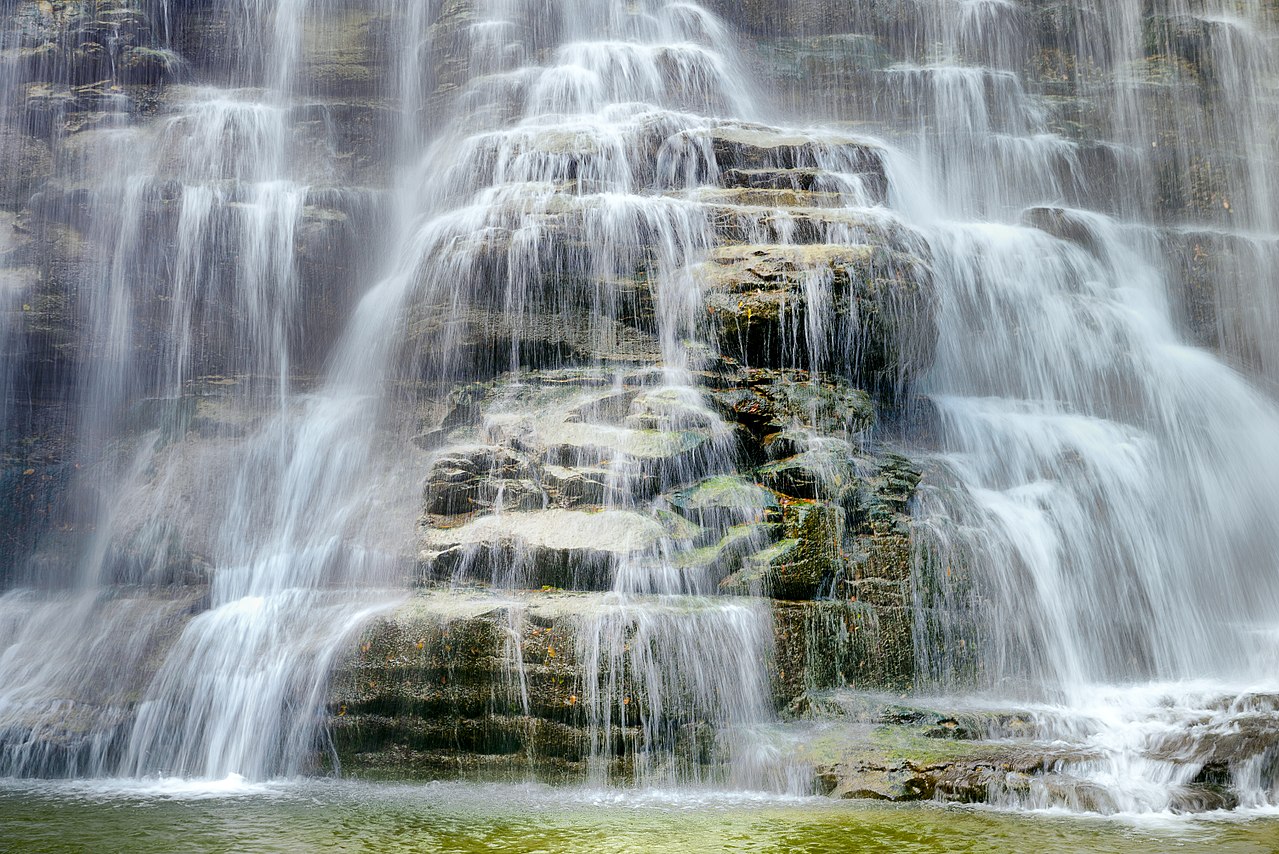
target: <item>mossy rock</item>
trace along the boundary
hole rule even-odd
[[[769,490],[741,476],[729,475],[720,475],[705,479],[693,486],[675,493],[670,499],[671,505],[686,516],[702,525],[725,527],[733,524],[759,521],[770,511],[779,507],[776,496]]]
[[[770,596],[777,599],[800,600],[813,598],[835,577],[843,573],[847,562],[842,546],[844,531],[844,511],[837,506],[818,501],[788,501],[783,503],[782,540],[744,560],[743,568],[721,582],[721,589],[733,593]]]

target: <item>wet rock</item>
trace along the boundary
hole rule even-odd
[[[893,251],[922,258],[927,254],[927,248],[915,233],[876,211],[844,207],[845,199],[841,194],[838,204],[833,205],[832,192],[797,194],[791,199],[784,198],[785,192],[737,188],[720,188],[700,191],[708,206],[706,214],[717,238],[724,244],[782,244],[798,246],[836,244],[843,246],[875,245]],[[777,206],[781,201],[811,201],[813,206]]]
[[[798,453],[764,464],[756,473],[761,482],[777,492],[799,499],[826,498],[842,502],[847,501],[859,485],[855,462],[855,456],[849,444],[841,440],[815,437],[810,434],[784,432],[770,436],[765,445],[766,450],[804,448]]]
[[[484,433],[491,440],[536,456],[547,464],[571,468],[595,468],[621,464],[619,475],[625,477],[632,492],[647,494],[658,484],[681,478],[692,463],[706,453],[716,437],[711,413],[700,403],[674,391],[637,388],[620,398],[612,391],[583,384],[586,374],[566,374],[559,380],[554,373],[544,372],[525,385],[498,383],[491,398],[485,404]],[[625,414],[613,405],[626,405]]]
[[[624,741],[641,737],[637,720],[628,712],[644,707],[643,675],[611,671],[609,653],[593,660],[588,654],[598,644],[615,644],[622,655],[644,619],[659,619],[670,604],[641,597],[622,607],[607,593],[433,591],[421,591],[393,613],[378,618],[340,655],[331,683],[329,728],[345,774],[437,777],[497,770],[581,773],[591,745],[585,681],[589,670],[600,666],[603,680],[611,673],[623,681],[608,737],[619,739],[613,762],[620,773],[628,760]],[[830,640],[813,633],[807,624],[824,625],[836,603],[785,603],[773,612],[779,657],[774,679],[776,701],[785,706],[805,690],[806,676],[788,650],[820,661]],[[665,709],[681,757],[694,763],[715,760],[705,729],[680,718],[685,712],[677,701]],[[875,666],[864,657],[877,655],[886,635],[871,636],[864,614],[858,630],[866,632],[863,643],[840,660],[855,678],[871,680]],[[696,601],[674,606],[681,622],[696,614]]]
[[[702,270],[708,321],[724,354],[753,367],[801,368],[811,365],[845,368],[867,388],[896,388],[927,366],[931,349],[930,315],[927,303],[928,274],[925,267],[914,258],[872,246],[822,245],[797,246],[744,245],[717,249]]]
[[[875,471],[859,485],[849,523],[855,535],[849,548],[851,556],[846,573],[835,581],[833,589],[842,598],[886,608],[901,608],[913,605],[913,590],[917,583],[923,587],[927,582],[915,576],[928,570],[928,559],[917,565],[917,558],[924,549],[915,539],[910,507],[923,475],[911,462],[898,455],[886,455],[878,464]],[[949,577],[953,571],[949,568],[945,571]],[[952,581],[959,585],[959,577]]]
[[[557,503],[563,506],[574,507],[585,505],[612,505],[624,501],[626,497],[614,474],[604,467],[592,466],[567,467],[547,464],[541,467],[541,481],[549,492],[554,495]]]
[[[528,457],[506,448],[494,447],[464,448],[451,449],[441,454],[434,462],[426,484],[426,511],[431,514],[450,515],[472,513],[481,510],[526,510],[541,509],[547,502],[547,494],[536,485],[539,470]]]
[[[16,378],[30,396],[39,401],[55,401],[63,399],[68,393],[67,381],[93,344],[86,340],[84,318],[79,304],[80,288],[90,274],[92,252],[96,247],[77,229],[46,220],[32,231],[32,253],[40,253],[29,274],[21,274],[25,295],[15,318],[23,364]]]
[[[483,307],[455,312],[447,324],[443,322],[439,308],[426,306],[419,317],[410,317],[405,347],[422,367],[422,373],[439,370],[441,365],[466,365],[475,377],[495,376],[517,368],[540,369],[570,364],[589,364],[594,361],[640,362],[657,359],[660,349],[656,338],[644,330],[606,318],[590,318],[574,312],[534,312],[514,313],[500,309]]]
[[[715,580],[722,580],[739,570],[747,559],[759,553],[777,538],[777,525],[770,523],[749,523],[728,527],[718,541],[708,545],[680,552],[675,558],[676,568],[698,571],[705,577]]]
[[[848,81],[849,75],[861,72],[882,70],[890,65],[892,60],[879,40],[873,35],[854,32],[843,33],[834,32],[800,38],[774,39],[768,43],[766,56],[774,73],[781,77],[815,88],[837,89]]]
[[[53,169],[52,156],[47,145],[23,133],[10,129],[0,129],[0,149],[4,154],[4,162],[0,166],[0,207],[19,208],[26,204],[34,192],[51,176]]]
[[[781,539],[776,543],[745,559],[743,568],[721,582],[721,589],[728,592],[750,595],[764,595],[779,599],[794,600],[811,599],[838,574],[843,572],[845,561],[843,549],[844,512],[836,506],[814,501],[788,501],[783,504]]]
[[[833,187],[826,185],[827,173],[817,167],[799,168],[756,168],[750,169],[733,167],[722,170],[720,177],[722,187],[758,190],[792,191],[797,194],[824,193],[834,193]],[[787,207],[805,207],[810,206],[797,202],[777,205]],[[808,198],[796,194],[795,199]]]
[[[794,703],[802,703],[808,692],[837,688],[899,691],[912,689],[914,682],[913,611],[909,609],[877,609],[860,602],[822,600],[813,602],[775,602],[773,607],[776,626],[776,661],[779,667],[773,687],[780,707],[792,707]]]
[[[764,37],[782,37],[822,38],[831,33],[870,33],[880,35],[892,34],[899,40],[909,42],[915,36],[928,7],[899,0],[867,0],[853,4],[832,0],[811,0],[781,4],[764,0],[712,0],[707,5],[718,14],[748,32]]]
[[[579,775],[592,743],[586,719],[583,669],[592,666],[581,656],[596,640],[597,622],[615,607],[598,594],[543,593],[504,595],[435,592],[420,594],[395,613],[369,626],[357,646],[342,657],[333,681],[330,725],[345,771],[359,773],[393,766],[399,775],[438,775],[441,770],[431,758],[447,754],[454,773],[468,767],[502,765],[500,757],[511,757],[514,766],[552,772],[568,763]],[[638,736],[638,720],[625,721],[619,713],[604,737],[623,739]],[[644,687],[623,677],[631,692],[621,706],[641,705]],[[621,613],[619,645],[637,630]]]
[[[18,49],[20,76],[27,80],[83,84],[118,79],[122,82],[155,83],[169,70],[162,62],[157,76],[135,73],[149,62],[129,54],[135,50],[152,50],[159,47],[157,33],[142,2],[101,3],[63,2],[55,4],[18,0],[16,10],[5,13],[13,17],[6,23],[16,29],[22,47]]]
[[[117,76],[119,80],[126,83],[157,84],[167,79],[175,73],[179,64],[178,58],[172,52],[143,47],[131,47],[122,52],[117,61]]]
[[[1074,243],[1096,255],[1099,250],[1093,230],[1086,218],[1076,212],[1060,208],[1036,207],[1023,212],[1022,218],[1025,223],[1066,241]]]
[[[310,190],[293,236],[298,278],[301,283],[301,319],[291,344],[293,353],[307,372],[317,370],[327,356],[331,342],[337,340],[354,307],[359,291],[358,282],[369,275],[377,262],[367,246],[367,236],[381,227],[384,199],[378,193],[351,188]]]
[[[319,94],[342,96],[359,95],[374,97],[379,95],[378,87],[384,72],[380,66],[382,57],[376,49],[375,39],[377,22],[369,10],[349,7],[327,10],[328,14],[309,19],[304,39],[303,65],[308,89]]]
[[[838,173],[847,176],[861,176],[868,202],[883,201],[887,186],[881,151],[872,144],[858,140],[787,133],[763,126],[723,124],[708,132],[708,140],[717,166],[726,177],[725,186],[773,186],[786,186],[783,173],[790,172],[789,185],[800,190],[796,184],[811,176],[810,189],[832,190],[840,185],[833,180],[822,181],[812,170],[819,170],[823,177]]]
[[[799,753],[812,764],[824,793],[836,798],[899,801],[935,800],[945,802],[982,803],[1027,781],[1044,779],[1044,772],[1069,755],[1060,745],[1043,744],[1024,734],[1011,741],[1006,736],[988,740],[987,733],[999,728],[998,721],[1016,719],[1016,713],[958,713],[900,704],[884,695],[864,692],[838,691],[805,694],[793,708],[815,723],[812,732],[800,745]]]
[[[700,525],[727,528],[735,524],[759,521],[766,515],[779,510],[778,501],[772,492],[739,476],[724,475],[708,478],[671,496],[670,500],[671,506]]]
[[[882,607],[901,607],[911,604],[911,578],[913,563],[913,544],[909,536],[900,534],[861,536],[856,542],[858,553],[851,563],[850,571],[839,581],[840,592],[852,600]]]
[[[752,458],[759,460],[792,456],[806,449],[815,435],[846,436],[858,434],[875,423],[876,413],[869,394],[853,387],[839,377],[796,371],[760,369],[726,370],[714,379],[718,387],[708,395],[726,418],[739,425],[739,440]]]
[[[455,528],[431,528],[425,532],[420,560],[424,577],[440,579],[475,578],[502,586],[512,585],[525,588],[547,586],[581,590],[602,589],[611,585],[613,571],[618,561],[644,559],[668,534],[667,529],[650,516],[630,511],[589,512],[553,509],[541,511],[513,512],[481,517]]]

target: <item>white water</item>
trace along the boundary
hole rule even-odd
[[[1006,696],[1049,699],[1061,706],[1042,722],[1044,738],[1078,746],[1089,759],[1068,762],[1025,797],[1010,792],[1007,803],[1116,812],[1187,810],[1180,788],[1214,760],[1247,806],[1275,803],[1273,716],[1240,714],[1254,693],[1274,692],[1279,648],[1279,459],[1273,451],[1279,416],[1272,399],[1219,359],[1187,345],[1173,298],[1173,272],[1157,227],[1145,225],[1153,198],[1168,191],[1165,179],[1125,167],[1125,197],[1111,203],[1118,218],[1068,209],[1017,215],[1023,204],[1100,197],[1094,177],[1067,156],[1067,185],[1051,159],[1072,146],[1042,136],[1042,109],[1016,89],[1011,72],[991,71],[1005,85],[941,85],[963,75],[937,73],[931,125],[915,156],[947,173],[935,204],[914,202],[905,215],[924,226],[939,286],[939,348],[925,388],[936,410],[945,465],[960,489],[934,488],[919,507],[920,522],[937,530],[944,565],[971,567],[942,592],[977,610],[982,679]],[[1273,154],[1255,122],[1256,105],[1267,101],[1274,46],[1259,6],[1199,9],[1167,4],[1178,21],[1226,30],[1208,47],[1221,93],[1208,114],[1174,113],[1184,169],[1193,169],[1204,148],[1241,152],[1215,206],[1241,231],[1272,231]],[[1135,81],[1110,92],[1111,144],[1142,151],[1169,144],[1168,128],[1151,127],[1164,96]],[[1249,269],[1254,284],[1218,297],[1228,355],[1233,334],[1274,340],[1259,330],[1272,309],[1273,289],[1256,285],[1273,275],[1264,265]],[[1142,74],[1135,6],[1105,3],[1106,37],[1090,49],[1132,78]],[[996,158],[999,180],[1029,170],[1011,191],[985,179],[980,140],[1021,133],[1017,169]],[[987,4],[1001,12],[982,24],[982,43],[994,44],[1020,26],[1016,4]],[[1231,754],[1209,746],[1220,729],[1263,733]],[[921,637],[959,639],[963,628],[930,626]],[[1247,345],[1252,364],[1265,364],[1265,345]],[[1229,263],[1250,264],[1257,256],[1244,249]],[[944,57],[966,52],[954,41],[940,48]],[[955,664],[942,661],[932,672],[944,680]],[[974,211],[994,222],[955,222]]]
[[[16,591],[0,599],[0,609],[14,628],[0,667],[0,722],[20,735],[6,739],[6,768],[10,773],[166,774],[222,777],[236,772],[255,778],[300,771],[310,761],[331,653],[362,621],[403,594],[376,590],[399,585],[400,556],[383,548],[402,490],[417,491],[410,478],[383,472],[388,458],[375,447],[376,385],[385,369],[387,349],[356,341],[333,349],[329,376],[314,393],[298,388],[294,335],[301,293],[295,250],[309,192],[289,121],[300,36],[308,3],[249,6],[233,24],[249,32],[264,26],[265,89],[180,88],[168,115],[151,125],[86,133],[65,181],[86,187],[95,203],[94,235],[104,248],[88,307],[88,338],[98,349],[83,376],[82,455],[109,459],[84,472],[73,498],[85,504],[96,533],[76,563],[73,597]],[[118,593],[114,584],[164,584],[170,541],[202,555],[209,588],[196,608],[173,613],[163,587]],[[130,443],[116,440],[131,428],[129,404],[146,394],[156,427]],[[106,685],[80,720],[66,709],[86,672]],[[169,244],[155,239],[156,206],[179,207]],[[173,443],[208,405],[205,442]],[[376,299],[354,315],[353,326],[372,316],[395,311]],[[45,748],[19,734],[27,727],[58,733]],[[141,691],[136,720],[124,720],[117,705]],[[212,374],[212,393],[190,398],[198,373]],[[120,594],[138,601],[117,620],[106,620]],[[61,649],[49,651],[44,637],[57,638]]]

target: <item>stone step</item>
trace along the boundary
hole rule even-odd
[[[616,594],[438,589],[421,591],[394,613],[375,620],[338,659],[331,683],[329,725],[344,771],[359,774],[395,766],[397,773],[430,775],[438,771],[433,751],[454,750],[461,766],[493,765],[496,757],[519,756],[518,765],[543,769],[581,761],[605,740],[614,743],[609,753],[619,763],[654,726],[678,740],[712,744],[715,734],[706,728],[708,709],[697,700],[700,667],[733,667],[741,618],[754,613],[766,635],[758,639],[771,694],[759,715],[796,705],[807,691],[835,686],[901,691],[912,682],[911,609],[878,608],[857,602],[767,602],[739,597],[620,597]],[[658,684],[638,666],[652,643],[655,651],[683,649],[698,661],[653,660],[667,671]],[[605,696],[591,694],[608,685]]]
[[[813,364],[851,368],[863,387],[872,389],[899,384],[918,374],[932,359],[931,269],[917,257],[885,248],[882,242],[867,244],[822,244],[804,245],[754,244],[727,246],[714,250],[702,270],[708,318],[723,352],[739,362],[759,367],[807,367]]]

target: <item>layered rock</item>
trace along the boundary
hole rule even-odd
[[[901,410],[932,356],[931,272],[926,245],[881,208],[891,192],[884,150],[849,133],[791,131],[743,122],[696,118],[655,108],[629,113],[601,136],[596,128],[478,113],[458,123],[485,129],[465,139],[448,191],[486,206],[468,211],[470,230],[444,239],[405,323],[406,360],[432,395],[414,442],[434,455],[424,492],[415,600],[374,627],[337,669],[334,733],[346,772],[395,767],[395,774],[502,768],[549,770],[606,765],[605,777],[667,762],[712,767],[734,762],[731,729],[794,705],[806,691],[845,685],[903,691],[913,684],[910,503],[920,472],[868,438],[875,427]],[[528,84],[523,77],[478,74],[492,58],[478,49],[466,4],[453,4],[436,19],[436,105],[518,106]],[[503,30],[532,55],[554,36],[554,23],[527,28],[517,15]],[[749,682],[763,661],[764,686],[715,687],[746,656],[754,660],[733,679]],[[445,668],[434,645],[450,649],[456,631],[472,650]],[[638,638],[677,657],[657,664],[635,659]],[[487,606],[475,605],[477,583],[505,591]],[[608,683],[617,717],[595,695]]]

